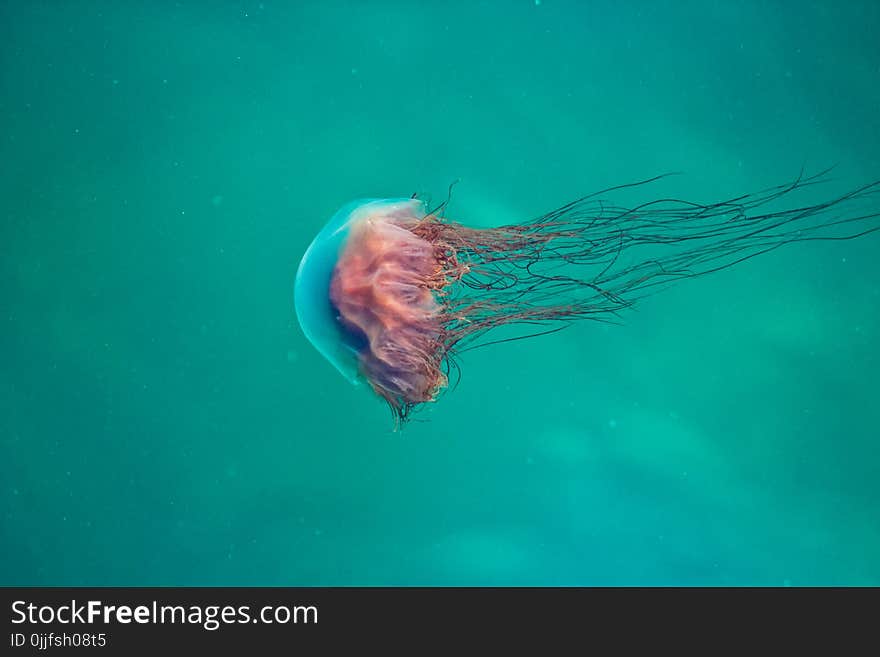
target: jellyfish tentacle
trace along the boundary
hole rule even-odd
[[[462,285],[444,302],[447,353],[481,339],[484,334],[501,325],[551,323],[581,318],[606,320],[677,280],[714,273],[791,243],[820,240],[850,240],[880,230],[877,196],[880,191],[880,181],[872,182],[823,202],[769,211],[765,207],[805,188],[827,182],[830,168],[808,176],[802,171],[795,180],[756,192],[709,204],[664,197],[626,208],[598,196],[602,194],[645,185],[673,174],[666,174],[584,196],[531,221],[492,229],[476,230],[433,217],[432,239],[469,257],[471,268],[456,278]],[[636,256],[639,248],[672,249],[640,259]],[[853,202],[872,201],[871,210],[853,214]],[[464,310],[470,321],[463,327],[456,320]],[[854,229],[842,235],[830,232],[847,226]],[[479,294],[491,294],[491,303],[476,298]],[[843,214],[828,216],[832,209],[839,209]],[[587,276],[583,268],[596,268]],[[487,344],[510,341],[508,337]]]

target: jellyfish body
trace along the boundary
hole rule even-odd
[[[399,201],[376,199],[362,199],[348,203],[338,210],[315,238],[302,257],[296,276],[294,294],[296,314],[302,330],[312,344],[346,379],[355,384],[364,380],[358,366],[358,354],[363,347],[362,336],[347,330],[339,320],[339,313],[330,298],[330,290],[334,272],[353,229],[380,208],[393,208]],[[401,198],[400,203],[407,202]]]
[[[632,207],[622,207],[600,195],[650,183],[657,178],[588,195],[532,220],[496,228],[473,229],[445,217],[446,202],[433,210],[417,198],[355,200],[339,210],[311,244],[300,263],[295,284],[295,307],[303,331],[316,348],[351,382],[365,381],[388,404],[398,421],[405,421],[416,407],[435,399],[446,386],[458,352],[486,343],[484,335],[503,324],[527,327],[526,334],[501,341],[556,331],[579,319],[614,321],[623,310],[669,283],[723,269],[791,242],[850,239],[880,230],[877,196],[880,180],[824,202],[772,209],[773,204],[821,180],[824,173],[710,205],[665,198]]]
[[[365,381],[394,408],[431,401],[446,384],[446,377],[441,368],[443,354],[439,350],[442,333],[440,296],[445,283],[437,266],[432,244],[416,234],[415,229],[427,217],[424,203],[415,199],[369,199],[349,203],[338,211],[309,247],[298,268],[295,290],[297,315],[304,332],[311,342],[346,378],[355,383]]]

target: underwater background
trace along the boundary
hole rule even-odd
[[[880,576],[880,236],[794,245],[648,298],[618,326],[584,322],[558,334],[478,349],[461,357],[462,383],[397,433],[387,408],[363,387],[351,387],[304,339],[293,314],[293,279],[302,252],[337,208],[355,197],[430,194],[436,202],[458,178],[448,216],[481,227],[530,219],[589,192],[671,171],[683,172],[639,193],[710,202],[758,190],[837,163],[832,181],[804,193],[812,202],[880,177],[880,2],[721,1],[277,2],[74,2],[0,3],[0,288],[0,584],[57,585],[879,585]]]

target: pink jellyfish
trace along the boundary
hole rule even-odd
[[[487,343],[485,335],[504,324],[537,327],[503,341],[553,332],[581,319],[612,320],[642,298],[675,281],[714,272],[791,243],[813,240],[848,240],[880,230],[880,213],[876,201],[880,180],[818,203],[770,207],[821,181],[828,171],[765,190],[710,204],[663,198],[627,208],[608,198],[622,189],[646,185],[663,176],[584,196],[532,220],[493,228],[472,228],[446,217],[449,199],[433,209],[417,198],[355,200],[339,210],[311,244],[300,262],[295,285],[296,310],[303,331],[316,348],[352,383],[364,382],[387,403],[398,422],[405,422],[418,406],[435,400],[458,367],[454,358],[466,348]]]

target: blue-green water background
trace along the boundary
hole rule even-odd
[[[667,171],[685,172],[655,191],[709,202],[789,180],[801,169],[841,164],[821,197],[880,176],[880,3],[828,2],[289,2],[255,2],[4,2],[0,8],[0,173],[2,276],[0,388],[0,583],[121,585],[564,584],[880,584],[880,347],[880,239],[796,245],[650,298],[619,327],[585,323],[560,334],[475,351],[463,358],[463,382],[402,433],[395,433],[385,406],[341,378],[303,339],[293,314],[292,283],[299,256],[336,207],[357,196],[445,195],[447,184],[461,177],[449,214],[485,226],[530,218],[587,192]]]

